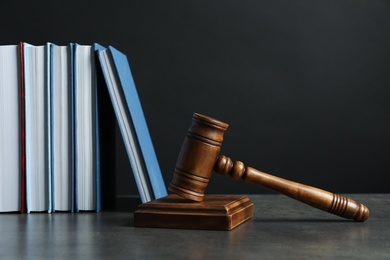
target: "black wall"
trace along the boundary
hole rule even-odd
[[[268,173],[340,193],[379,193],[390,192],[390,185],[386,180],[389,171],[390,145],[389,133],[390,89],[390,1],[311,1],[279,1],[217,0],[197,1],[170,0],[162,1],[101,1],[52,1],[1,2],[1,44],[15,44],[22,40],[37,45],[48,41],[60,44],[75,42],[82,44],[99,43],[116,47],[128,56],[166,184],[170,183],[177,156],[194,112],[202,113],[229,123],[230,127],[225,136],[222,153]],[[116,137],[106,137],[112,147],[116,148],[116,158],[107,159],[111,171],[104,173],[110,178],[116,171],[116,192],[121,195],[137,194],[126,155],[117,130],[107,123],[105,131],[116,133]],[[266,193],[267,189],[214,174],[207,193]]]

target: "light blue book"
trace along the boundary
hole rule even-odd
[[[107,49],[98,51],[98,55],[100,62],[110,95],[119,126],[129,159],[140,196],[143,203],[166,196],[167,192],[149,132],[141,104],[126,55],[111,46]]]

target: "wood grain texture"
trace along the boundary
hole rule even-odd
[[[228,124],[219,121],[210,117],[194,113],[192,122],[185,138],[180,152],[177,161],[172,181],[168,189],[172,192],[194,201],[203,201],[204,192],[207,186],[212,173],[217,158],[219,154],[223,139],[223,135],[228,127]]]
[[[230,158],[219,154],[221,147],[224,133],[229,125],[210,117],[195,113],[191,124],[181,149],[177,162],[173,178],[169,188],[170,191],[190,200],[197,201],[203,201],[204,193],[213,171],[225,175],[229,174],[235,180],[242,179],[248,182],[266,187],[288,196],[306,204],[342,217],[360,222],[364,221],[368,218],[370,213],[367,207],[348,198],[320,189],[274,176],[244,165],[241,161],[232,162]]]
[[[223,175],[230,174],[232,178],[237,180],[241,178],[247,182],[263,186],[288,196],[306,204],[322,210],[348,219],[352,219],[359,222],[363,222],[368,218],[370,213],[368,208],[362,204],[343,196],[311,186],[281,178],[255,169],[251,167],[247,167],[240,161],[233,163],[227,156],[220,156],[215,166],[215,171]]]
[[[134,225],[137,227],[150,227],[171,228],[194,229],[229,230],[231,230],[249,219],[253,217],[253,204],[247,196],[206,195],[202,202],[195,202],[184,198],[175,194],[171,194],[162,198],[140,205],[134,213]]]

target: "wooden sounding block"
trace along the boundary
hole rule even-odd
[[[235,195],[230,196],[220,195],[205,195],[202,202],[195,202],[184,198],[175,194],[171,194],[162,198],[146,203],[140,205],[134,213],[134,225],[138,227],[180,228],[185,229],[197,229],[220,230],[230,230],[234,228],[253,217],[253,204],[248,197]]]

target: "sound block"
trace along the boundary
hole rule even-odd
[[[169,195],[140,205],[134,213],[134,225],[138,227],[180,228],[185,229],[198,229],[221,230],[231,230],[249,219],[253,217],[253,204],[250,199],[244,196],[226,195],[205,195],[203,202],[194,202],[174,194]]]

